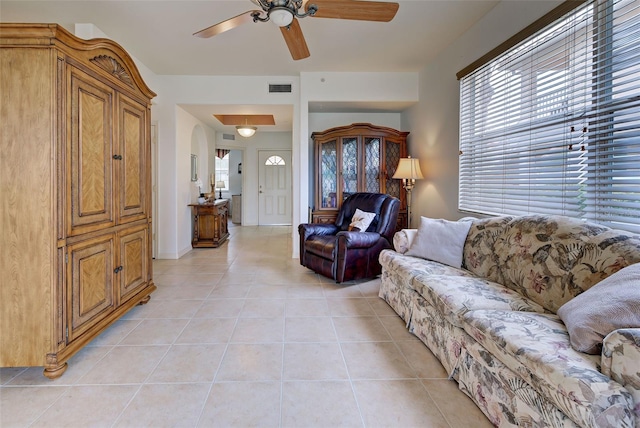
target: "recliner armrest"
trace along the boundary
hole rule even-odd
[[[346,248],[368,248],[374,246],[380,240],[381,236],[378,232],[362,232],[346,231],[342,231],[337,234],[338,239],[344,240]]]
[[[305,240],[312,235],[336,235],[339,231],[338,227],[334,224],[312,223],[304,223],[300,224],[298,228],[300,236]]]

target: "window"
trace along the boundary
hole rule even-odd
[[[216,184],[220,181],[224,181],[225,187],[221,190],[229,190],[229,152],[228,149],[222,158],[221,158],[216,155],[215,160],[215,170]]]
[[[561,214],[593,221],[617,228],[640,232],[640,3],[633,0],[589,0],[524,40],[474,69],[460,79],[460,127],[459,206],[461,210],[489,214]]]
[[[265,162],[265,166],[282,166],[286,165],[286,163],[282,157],[276,155],[272,155],[274,156],[270,156]]]

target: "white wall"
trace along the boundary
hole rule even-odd
[[[456,73],[558,5],[561,1],[541,1],[502,1],[475,25],[438,56],[420,74],[419,96],[420,102],[403,113],[401,129],[412,131],[408,138],[410,154],[420,159],[421,168],[425,179],[417,182],[412,194],[412,207],[414,222],[420,215],[439,218],[456,219],[469,215],[457,210],[458,192],[458,182],[459,88]]]

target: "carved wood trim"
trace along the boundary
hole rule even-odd
[[[90,60],[90,61],[106,71],[110,74],[132,87],[135,88],[135,86],[131,77],[124,67],[114,58],[110,56],[104,55],[98,55]]]

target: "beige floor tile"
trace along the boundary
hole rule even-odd
[[[284,313],[285,299],[247,299],[240,314],[240,317],[256,317],[260,318],[269,317],[283,317]]]
[[[184,299],[191,300],[206,299],[215,287],[211,285],[183,285],[179,286],[159,286],[157,290],[153,294],[153,298],[159,300],[173,300]]]
[[[3,385],[9,382],[15,377],[27,369],[23,367],[0,367],[0,385]]]
[[[229,342],[236,343],[265,343],[282,342],[284,338],[284,317],[276,318],[238,318],[232,337]]]
[[[25,427],[29,426],[66,391],[70,388],[66,386],[52,386],[39,388],[29,387],[3,387],[0,393],[0,426],[5,427]]]
[[[327,298],[330,310],[332,316],[347,316],[351,317],[356,316],[371,316],[375,315],[373,310],[365,298]]]
[[[315,283],[310,281],[306,283],[304,283],[287,285],[287,298],[324,298],[324,292],[322,287],[320,283]]]
[[[145,319],[125,337],[118,343],[121,345],[156,345],[169,344],[173,343],[183,330],[189,321],[188,319]]]
[[[331,280],[327,278],[322,277],[322,285],[324,293],[327,298],[335,299],[348,298],[355,298],[364,297],[360,289],[356,284],[352,283],[344,283],[338,284]]]
[[[137,319],[120,319],[113,324],[89,343],[88,346],[112,346],[117,344],[140,324],[141,320]]]
[[[287,299],[285,302],[285,317],[306,317],[329,316],[330,314],[329,307],[325,299],[321,298],[297,298],[293,299]]]
[[[280,380],[282,376],[283,344],[229,344],[220,367],[216,376],[216,381],[263,381]]]
[[[258,427],[278,427],[280,423],[280,408],[281,386],[280,382],[225,382],[214,384],[199,421],[198,426],[203,428],[226,427],[241,427],[245,428]]]
[[[391,338],[377,317],[369,316],[364,316],[360,317],[336,317],[332,318],[339,341],[390,341]]]
[[[177,344],[194,344],[217,343],[227,343],[232,335],[236,322],[237,318],[194,318],[189,322],[175,342]]]
[[[155,302],[151,310],[147,314],[147,318],[161,319],[182,318],[191,319],[203,304],[203,300],[183,300],[177,299],[175,300],[167,300]]]
[[[351,342],[349,343],[341,343],[343,353],[351,379],[407,379],[416,377],[415,372],[409,365],[405,358],[401,353],[393,342]]]
[[[353,381],[357,399],[366,427],[414,427],[449,428],[448,424],[423,386],[418,380],[382,380],[380,381]]]
[[[210,389],[210,384],[198,383],[190,384],[151,384],[143,385],[115,423],[113,427],[126,428],[153,427],[195,427]]]
[[[332,321],[330,317],[287,317],[285,320],[285,342],[333,342],[337,341],[337,337],[333,327]]]
[[[348,379],[348,375],[342,354],[338,343],[286,343],[284,349],[284,371],[283,376],[284,380],[344,380]]]
[[[489,428],[493,426],[472,400],[461,392],[458,388],[458,384],[454,380],[443,379],[439,380],[421,380],[433,400],[452,428],[460,428],[473,426],[475,428]]]
[[[79,380],[77,384],[127,384],[142,383],[151,373],[170,347],[166,345],[164,346],[116,346]]]
[[[248,293],[252,285],[244,284],[233,284],[231,285],[219,285],[214,288],[208,297],[208,299],[229,298],[244,298]]]
[[[169,350],[146,381],[148,383],[192,382],[212,382],[226,348],[225,344],[203,344],[201,345],[174,345]]]
[[[139,388],[138,386],[124,385],[91,385],[89,386],[73,386],[66,390],[51,407],[46,410],[34,423],[31,427],[70,427],[79,426],[79,420],[82,426],[103,427],[110,427],[123,410]]]
[[[354,397],[352,388],[350,383],[346,381],[323,381],[319,382],[301,381],[283,382],[282,401],[282,427],[304,427],[308,428],[345,427],[362,427],[362,420]]]
[[[400,349],[411,367],[415,370],[416,374],[419,378],[434,379],[448,379],[448,374],[438,359],[420,340],[409,340],[407,341],[397,341],[396,344]]]
[[[253,284],[256,278],[256,273],[245,273],[233,272],[229,272],[225,273],[221,279],[218,284],[220,285],[243,284]],[[246,272],[247,270],[245,267],[242,271]]]
[[[219,299],[206,299],[198,311],[194,316],[194,318],[216,318],[221,317],[226,318],[231,317],[235,317],[239,315],[245,302],[244,299]]]
[[[411,340],[420,341],[414,334],[410,333],[408,329],[404,320],[395,314],[394,316],[379,316],[379,319],[392,338],[397,341],[402,340]]]
[[[379,316],[391,316],[398,317],[394,310],[382,299],[376,296],[374,297],[367,297],[367,300],[375,313]]]
[[[252,285],[247,295],[248,298],[266,299],[283,298],[287,298],[287,287],[283,285],[271,285],[263,284],[261,278],[260,280],[261,284],[256,284]]]

